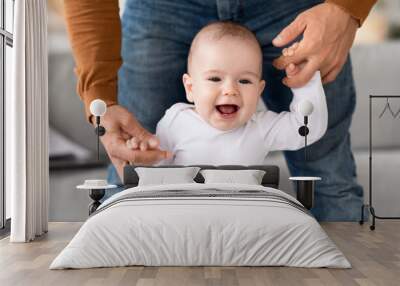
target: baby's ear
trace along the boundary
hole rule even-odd
[[[260,96],[261,96],[263,92],[266,85],[266,82],[263,80],[261,80],[260,83],[260,88],[259,92]]]
[[[192,93],[192,79],[189,74],[185,73],[182,78],[184,86],[186,93],[186,97],[189,102],[193,103],[194,101]]]

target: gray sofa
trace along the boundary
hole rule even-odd
[[[369,160],[369,153],[368,149],[369,143],[369,95],[400,95],[400,41],[395,41],[377,45],[363,46],[355,46],[352,50],[354,73],[357,95],[357,104],[351,131],[354,154],[356,162],[359,181],[364,187],[368,200],[368,186],[369,176],[368,172]],[[372,110],[373,134],[372,132],[373,151],[372,155],[373,161],[372,165],[373,175],[373,201],[377,216],[400,216],[400,192],[398,191],[397,178],[400,168],[400,115],[394,120],[386,111],[385,116],[379,117],[387,101],[383,99],[378,99],[373,101]],[[390,100],[390,104],[396,112],[400,109],[400,99]]]
[[[368,124],[369,120],[368,107],[368,94],[400,94],[400,42],[388,42],[384,44],[356,46],[351,50],[357,94],[357,105],[351,129],[352,141],[359,182],[364,188],[367,202],[368,196]],[[74,141],[90,150],[95,150],[96,145],[93,129],[85,121],[82,104],[76,95],[75,88],[76,81],[73,72],[73,61],[66,41],[66,45],[57,47],[49,47],[49,111],[50,125]],[[397,119],[392,119],[385,115],[374,123],[373,143],[374,147],[373,157],[374,171],[374,205],[379,216],[400,216],[400,193],[396,189],[397,174],[400,169],[400,132],[397,123],[400,118],[400,113]],[[50,172],[50,219],[54,221],[81,221],[87,217],[87,205],[90,200],[85,192],[75,190],[75,186],[85,179],[94,178],[105,178],[106,171],[104,167],[75,170],[59,170]],[[293,195],[292,184],[288,181],[289,173],[281,153],[275,153],[270,156],[268,163],[278,165],[281,170],[280,188]],[[386,103],[381,100],[373,109],[375,121]],[[400,99],[390,102],[396,112],[400,108]]]

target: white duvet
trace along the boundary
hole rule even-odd
[[[100,206],[98,211],[87,220],[72,240],[50,265],[50,269],[103,267],[135,265],[156,266],[191,266],[195,265],[234,266],[282,266],[350,268],[350,264],[313,217],[298,207],[300,203],[290,196],[276,189],[251,185],[213,184],[194,184],[144,186],[128,189],[111,197]],[[233,195],[221,196],[198,196],[183,195],[186,191],[202,194],[221,192],[229,194],[241,193],[240,197]],[[146,194],[176,191],[173,197],[146,197]],[[252,196],[248,190],[258,191],[259,197]]]

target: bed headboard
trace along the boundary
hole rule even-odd
[[[279,186],[279,167],[274,165],[252,165],[248,166],[234,165],[222,165],[218,166],[206,165],[189,165],[192,166],[196,166],[202,169],[209,169],[232,170],[239,170],[254,169],[267,171],[262,180],[262,185],[267,187],[278,188]],[[139,178],[137,174],[134,169],[139,166],[130,165],[126,165],[124,168],[123,183],[125,188],[129,188],[137,186]],[[198,173],[194,180],[199,183],[204,183],[204,179],[200,173]],[[158,166],[153,168],[161,167],[159,168],[166,167],[172,168],[177,167],[185,167],[179,165],[169,166]]]

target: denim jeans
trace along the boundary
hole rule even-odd
[[[316,0],[289,1],[279,0],[197,0],[190,1],[173,0],[127,0],[122,20],[122,53],[123,63],[118,76],[118,102],[130,110],[147,130],[154,132],[157,123],[164,114],[165,110],[175,103],[186,101],[184,90],[181,78],[186,69],[187,56],[192,39],[200,28],[211,21],[220,20],[232,20],[245,25],[255,33],[263,48],[263,76],[267,84],[262,97],[269,109],[280,112],[288,109],[292,96],[291,90],[281,83],[285,73],[274,68],[271,64],[272,60],[280,55],[282,49],[272,46],[272,39],[300,13],[321,2]],[[335,81],[324,86],[329,110],[328,131],[321,140],[308,147],[308,161],[304,163],[304,150],[285,152],[285,157],[292,176],[303,175],[321,176],[322,180],[316,183],[315,198],[315,206],[311,211],[317,219],[323,221],[354,221],[359,219],[361,206],[363,201],[363,190],[356,180],[355,164],[351,149],[349,129],[355,105],[355,92],[350,59],[349,58]],[[108,180],[112,183],[121,184],[114,167],[110,165]],[[107,193],[106,197],[121,190],[117,189]]]

